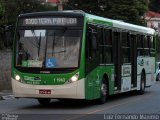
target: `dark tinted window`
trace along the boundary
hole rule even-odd
[[[109,64],[113,63],[112,47],[112,30],[111,29],[107,29],[103,28],[102,35],[103,33],[103,41],[100,45],[100,46],[101,54],[102,52],[100,59],[101,57],[101,63],[104,64]]]
[[[130,63],[130,44],[129,33],[125,32],[122,32],[122,37],[121,35],[122,39],[122,62],[125,63]]]

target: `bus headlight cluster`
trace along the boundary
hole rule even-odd
[[[78,73],[74,75],[65,83],[72,83],[77,81],[79,77],[79,73]]]
[[[70,82],[76,82],[78,80],[78,76],[77,75],[73,75],[75,76],[72,76],[70,80],[72,81]]]
[[[15,80],[20,81],[21,77],[19,75],[15,75]]]

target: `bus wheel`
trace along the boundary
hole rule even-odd
[[[48,105],[50,103],[51,99],[47,98],[39,98],[37,99],[40,104],[43,105]]]
[[[98,100],[99,105],[100,104],[104,104],[106,102],[107,96],[107,83],[103,80],[101,84],[100,91],[100,98]]]
[[[143,71],[141,75],[141,79],[140,90],[139,89],[138,94],[142,95],[143,94],[145,93],[145,78],[146,80],[145,73]]]
[[[158,73],[156,77],[156,81],[160,81],[160,73]]]

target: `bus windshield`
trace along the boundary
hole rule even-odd
[[[58,29],[24,29],[19,29],[18,31],[16,49],[16,66],[18,67],[35,68],[73,68],[78,67],[80,50],[80,45],[82,30],[78,29],[72,29],[68,27],[62,27]]]

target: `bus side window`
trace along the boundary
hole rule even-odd
[[[86,38],[86,59],[89,59],[91,57],[90,50],[90,41],[91,33],[87,31]]]
[[[143,52],[145,56],[149,56],[150,55],[149,51],[150,53],[149,48],[149,38],[146,34],[144,37],[144,48]]]
[[[97,34],[95,29],[88,28],[87,30],[87,34],[86,38],[87,36],[86,41],[86,59],[91,59],[96,58],[97,54],[98,46],[97,48],[98,44],[97,39]]]
[[[93,33],[92,36],[92,49],[95,50],[97,49],[97,40],[95,35]]]
[[[125,63],[130,63],[131,61],[130,57],[131,58],[130,52],[131,50],[130,40],[129,37],[129,33],[127,32],[122,32],[122,62]]]
[[[112,30],[110,29],[104,29],[104,40],[102,46],[103,44],[103,64],[111,64],[113,62],[112,55]]]
[[[150,48],[154,49],[155,48],[154,44],[155,46],[155,42],[153,36],[149,36],[149,40]]]
[[[86,51],[86,71],[85,69],[86,74],[93,70],[95,68],[99,65],[98,46],[98,40],[96,26],[94,25],[87,25],[87,29],[86,40],[86,45],[85,49]]]
[[[150,50],[150,56],[154,57],[156,51],[155,44],[155,40],[154,36],[149,36],[149,40]]]
[[[139,56],[143,56],[144,52],[143,54],[143,50],[144,44],[143,46],[144,42],[143,35],[137,35],[137,55]]]
[[[92,50],[92,57],[95,58],[97,54],[96,55],[97,51],[97,39],[95,34],[92,34],[91,44],[92,46],[91,45],[92,49],[91,52]]]

